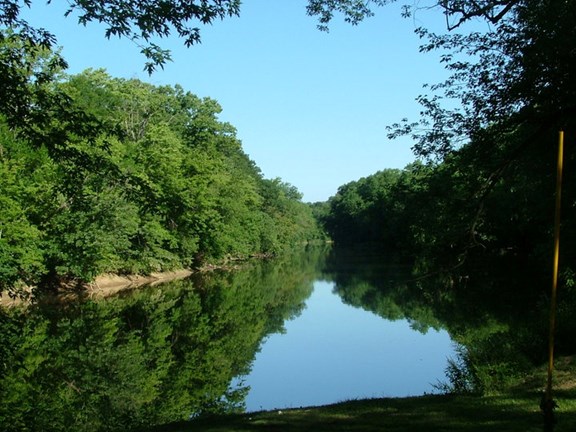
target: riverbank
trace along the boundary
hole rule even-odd
[[[113,296],[121,292],[136,289],[144,286],[155,285],[175,280],[186,278],[196,273],[203,273],[218,270],[231,271],[237,269],[244,263],[254,259],[269,259],[270,255],[253,255],[248,258],[229,258],[215,264],[209,263],[194,269],[181,269],[163,272],[154,272],[147,275],[135,275],[103,274],[97,277],[91,282],[81,283],[75,282],[63,283],[56,294],[50,293],[51,301],[73,300],[79,297],[97,299]],[[0,307],[7,307],[22,306],[30,303],[34,287],[23,287],[19,296],[10,297],[7,292],[2,292],[0,298]]]
[[[457,395],[429,395],[418,397],[357,400],[326,406],[261,412],[238,415],[221,416],[168,425],[164,427],[152,429],[145,432],[191,432],[196,431],[217,432],[261,431],[289,432],[319,431],[391,432],[436,431],[449,432],[453,431],[472,432],[496,431],[501,432],[539,432],[543,430],[543,419],[539,406],[541,390],[544,386],[546,375],[545,368],[539,368],[522,382],[499,395],[489,396]],[[571,357],[557,360],[554,396],[558,404],[556,415],[557,423],[553,432],[572,432],[576,430],[576,363]]]
[[[70,300],[79,297],[88,297],[93,299],[104,298],[118,294],[119,292],[138,288],[147,285],[155,285],[173,280],[186,278],[193,273],[191,270],[183,269],[175,271],[161,272],[152,273],[148,275],[128,275],[106,274],[98,276],[93,282],[78,284],[63,284],[59,289],[58,293],[51,296],[54,301]],[[0,298],[0,306],[5,307],[10,307],[26,305],[29,301],[33,288],[28,287],[23,289],[23,295],[15,298],[10,297],[4,292]]]
[[[538,407],[538,395],[521,395],[516,397],[425,396],[417,398],[360,400],[322,407],[264,412],[251,415],[233,416],[195,422],[188,425],[175,425],[170,428],[157,429],[153,432],[190,432],[195,431],[216,432],[262,431],[321,432],[353,431],[358,432],[412,432],[416,431],[439,432],[484,432],[488,431],[509,432],[539,432],[543,430],[543,419]],[[576,404],[569,408],[562,403],[564,407],[558,410],[555,432],[573,432],[576,428]]]

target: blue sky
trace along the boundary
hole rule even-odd
[[[77,73],[87,68],[105,68],[113,77],[136,78],[156,84],[179,84],[192,93],[217,100],[224,110],[219,118],[235,126],[245,152],[257,163],[266,178],[279,177],[295,186],[303,193],[305,201],[323,201],[335,194],[339,186],[386,168],[401,168],[414,160],[409,139],[403,138],[391,141],[386,138],[386,126],[405,117],[417,120],[420,108],[414,99],[424,91],[422,84],[440,82],[446,75],[435,54],[423,54],[418,51],[420,41],[413,31],[417,26],[442,27],[442,17],[435,12],[419,12],[415,19],[401,19],[399,5],[378,9],[376,15],[357,26],[351,26],[336,15],[329,34],[316,29],[316,20],[305,14],[306,0],[246,0],[242,6],[241,16],[217,22],[202,29],[202,44],[187,49],[177,37],[161,40],[161,46],[172,50],[173,61],[150,77],[143,71],[144,59],[135,45],[129,40],[105,40],[101,25],[78,26],[74,17],[63,18],[64,5],[34,3],[27,15],[31,23],[47,28],[55,34],[69,64],[69,73]]]

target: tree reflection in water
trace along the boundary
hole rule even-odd
[[[496,392],[515,382],[535,366],[545,365],[547,359],[548,313],[548,275],[533,266],[528,266],[517,257],[499,257],[469,265],[463,265],[455,270],[424,275],[417,274],[412,266],[391,264],[391,259],[378,254],[362,253],[334,249],[327,261],[324,277],[335,281],[335,290],[346,303],[369,310],[389,320],[408,319],[413,328],[425,331],[429,328],[444,328],[459,345],[457,358],[452,359],[447,369],[447,382],[439,386],[448,391],[472,391],[486,394]],[[575,353],[576,318],[572,313],[576,308],[576,288],[571,274],[564,274],[559,295],[557,339],[557,355],[571,355]]]
[[[0,311],[0,429],[7,432],[29,430],[40,431],[123,431],[181,420],[202,413],[242,411],[246,388],[231,385],[233,377],[247,373],[262,339],[269,333],[281,331],[284,321],[300,313],[311,290],[322,253],[289,256],[273,262],[253,263],[240,270],[230,273],[215,272],[140,290],[103,301],[86,301],[59,305],[39,304],[25,308]]]

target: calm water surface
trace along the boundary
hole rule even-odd
[[[432,385],[443,379],[448,357],[454,354],[447,332],[433,330],[444,327],[433,308],[438,290],[435,285],[429,292],[410,286],[401,268],[388,265],[385,258],[353,255],[335,256],[323,250],[312,250],[268,261],[250,263],[236,272],[215,272],[132,291],[104,300],[81,298],[59,302],[49,297],[25,309],[0,310],[0,400],[0,432],[18,432],[26,430],[93,432],[137,430],[188,419],[192,415],[246,411],[327,404],[357,398],[418,395],[435,391]],[[246,395],[242,385],[252,388]]]
[[[392,264],[389,257],[310,248],[303,253],[250,263],[234,272],[211,272],[157,286],[139,289],[104,300],[81,298],[56,302],[51,296],[23,309],[0,309],[0,432],[42,431],[49,432],[124,432],[130,430],[167,430],[164,426],[200,415],[287,408],[335,403],[347,399],[417,395],[434,392],[433,383],[449,381],[444,374],[449,358],[461,360],[460,354],[473,353],[463,360],[474,361],[474,381],[456,383],[494,391],[546,359],[545,318],[538,293],[520,299],[516,294],[530,285],[530,279],[522,280],[507,262],[499,263],[504,278],[499,280],[491,263],[490,273],[461,268],[466,278],[433,277],[414,279],[410,268]],[[573,355],[573,294],[564,297],[558,335],[558,350],[565,355]],[[456,354],[447,331],[461,343]],[[242,381],[252,389],[247,393],[242,386]]]
[[[260,351],[256,356],[251,373],[246,378],[245,383],[251,387],[246,400],[247,411],[320,405],[357,398],[420,395],[434,392],[433,384],[443,380],[448,357],[453,356],[453,345],[447,332],[430,329],[424,334],[413,329],[407,320],[390,321],[382,318],[373,313],[344,304],[340,297],[333,292],[334,282],[315,281],[313,293],[306,303],[306,308],[299,317],[285,323],[285,333],[271,335],[263,343]]]

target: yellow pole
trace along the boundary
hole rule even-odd
[[[553,407],[552,394],[552,378],[554,363],[554,341],[556,314],[557,292],[559,253],[560,230],[561,200],[563,161],[564,132],[560,130],[559,138],[557,172],[556,193],[555,218],[554,231],[554,248],[553,269],[552,288],[550,308],[549,339],[549,349],[547,382],[546,393],[546,402]]]

